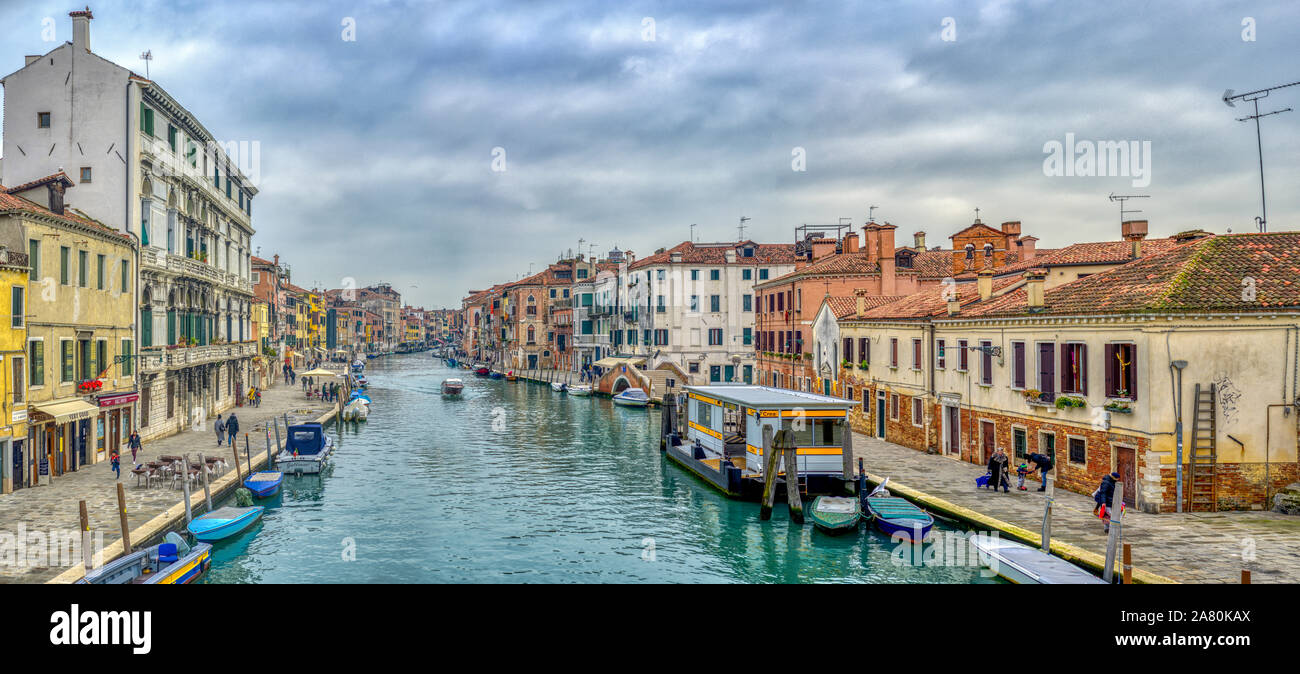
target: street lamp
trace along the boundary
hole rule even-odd
[[[1183,434],[1181,397],[1182,385],[1182,372],[1189,362],[1185,360],[1170,361],[1171,373],[1171,385],[1173,389],[1173,402],[1175,406],[1176,418],[1176,512],[1183,513]],[[1172,376],[1176,373],[1176,378]]]

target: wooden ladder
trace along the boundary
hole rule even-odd
[[[1199,383],[1195,385],[1195,402],[1190,460],[1190,487],[1188,512],[1217,512],[1217,504],[1215,484],[1217,426],[1216,422],[1215,385],[1211,383],[1206,390]]]

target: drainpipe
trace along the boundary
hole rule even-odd
[[[1189,363],[1184,360],[1170,360],[1171,374],[1171,387],[1173,387],[1173,403],[1175,407],[1175,413],[1176,423],[1175,427],[1176,441],[1176,512],[1183,513],[1183,430],[1181,397],[1182,383],[1182,371]]]

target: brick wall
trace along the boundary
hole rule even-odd
[[[1217,463],[1215,474],[1216,502],[1218,510],[1234,510],[1271,509],[1272,504],[1267,502],[1266,485],[1269,484],[1268,495],[1275,494],[1287,485],[1300,480],[1300,464],[1292,462],[1270,464],[1258,463]],[[1163,497],[1162,512],[1176,512],[1177,495],[1176,486],[1176,468],[1172,463],[1160,466],[1160,473]],[[1191,479],[1189,466],[1185,466],[1183,478],[1184,506],[1186,510],[1190,501]]]

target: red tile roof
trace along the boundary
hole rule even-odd
[[[978,282],[967,282],[926,287],[916,293],[867,311],[862,320],[897,319],[919,319],[947,314],[947,304],[950,296],[958,300],[962,305],[962,311],[965,315],[967,306],[979,302]],[[996,302],[1000,293],[1004,293],[1022,283],[1023,279],[1012,277],[992,279],[992,289],[994,296],[988,303]]]
[[[36,188],[52,182],[63,182],[66,187],[72,187],[76,184],[68,177],[64,171],[60,171],[54,174],[10,188],[0,188],[0,190],[9,194],[15,194]]]
[[[12,193],[18,188],[9,189],[0,184],[0,214],[12,212],[22,212],[62,220],[68,223],[98,230],[106,234],[111,234],[122,238],[128,241],[132,241],[131,237],[86,216],[78,212],[65,211],[62,215],[56,214],[40,204],[18,196]]]
[[[1043,309],[1031,313],[1054,315],[1108,313],[1255,312],[1280,309],[1300,309],[1300,232],[1275,232],[1214,236],[1176,245],[1163,253],[1150,255],[1101,273],[1094,274],[1046,291]],[[962,312],[964,316],[999,316],[1028,314],[1026,292],[1021,289],[987,305]],[[1248,278],[1253,280],[1254,298],[1250,299],[1244,295]]]
[[[726,250],[736,251],[735,259],[731,264],[745,265],[764,264],[795,264],[794,244],[758,244],[751,241],[717,244],[701,244],[688,241],[656,254],[638,260],[629,265],[629,269],[639,269],[647,266],[673,263],[671,259],[672,253],[682,253],[681,264],[726,265]],[[754,246],[754,254],[750,257],[741,257],[739,250],[745,243]]]
[[[832,311],[837,319],[849,318],[857,314],[857,296],[833,296],[828,298]],[[899,300],[906,296],[890,296],[864,295],[865,310],[870,310]]]
[[[1121,264],[1133,261],[1131,241],[1112,241],[1078,243],[1054,250],[1037,250],[1034,258],[1024,261],[1019,261],[994,270],[997,275],[1018,274],[1033,268],[1049,268],[1059,266]],[[1173,238],[1162,238],[1142,241],[1139,252],[1144,257],[1165,252],[1177,245]],[[975,278],[975,272],[965,272],[956,278]]]

